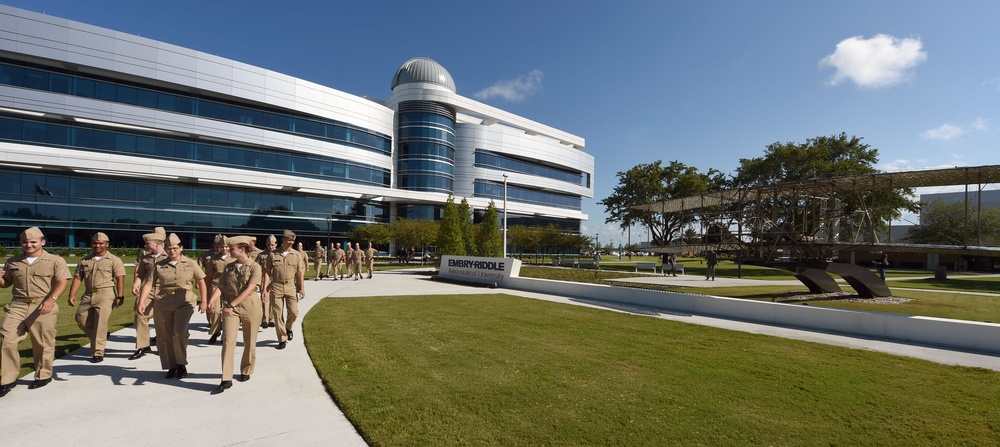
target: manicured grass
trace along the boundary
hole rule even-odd
[[[913,288],[935,290],[953,290],[971,292],[979,292],[1000,294],[1000,277],[953,276],[948,279],[942,280],[930,278],[901,281],[894,281],[890,278],[887,278],[887,283],[890,287]]]
[[[1000,373],[989,370],[949,366],[872,352],[726,330],[503,295],[472,295],[327,299],[316,305],[303,320],[306,346],[328,391],[371,446],[545,445],[613,445],[646,446],[683,445],[995,445],[1000,437]]]

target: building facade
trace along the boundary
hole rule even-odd
[[[580,208],[583,197],[593,197],[594,158],[585,152],[582,138],[458,95],[451,75],[438,62],[422,57],[405,62],[391,79],[389,97],[383,101],[372,100],[254,66],[149,39],[0,5],[0,241],[12,245],[21,229],[34,225],[43,227],[51,245],[81,246],[95,230],[109,233],[115,246],[138,246],[142,234],[159,225],[184,236],[187,248],[206,247],[215,233],[273,234],[287,227],[311,239],[340,238],[354,226],[399,218],[438,219],[448,195],[466,199],[479,214],[493,201],[501,209],[506,178],[508,224],[555,225],[576,232],[587,217]]]

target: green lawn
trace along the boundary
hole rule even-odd
[[[491,295],[390,297],[323,300],[303,320],[306,345],[326,388],[371,446],[426,446],[491,445],[495,446],[580,445],[661,446],[670,445],[996,445],[1000,435],[1000,372],[951,366],[872,352],[726,330],[497,294]]]

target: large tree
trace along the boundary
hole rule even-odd
[[[475,256],[478,250],[476,247],[476,230],[473,221],[472,210],[466,198],[463,197],[458,207],[458,213],[463,240],[465,247],[465,254]]]
[[[767,216],[766,221],[753,222],[751,230],[773,234],[816,235],[828,215],[837,215],[840,226],[837,231],[842,234],[856,233],[856,229],[867,228],[872,231],[861,232],[869,242],[873,234],[885,232],[890,220],[899,218],[903,209],[914,213],[918,208],[917,202],[909,198],[913,193],[911,189],[871,190],[860,188],[858,193],[838,195],[833,203],[825,203],[805,194],[796,197],[778,196],[763,199],[757,202],[741,204],[744,208],[755,207],[758,215]],[[742,159],[730,184],[730,188],[763,186],[777,183],[877,173],[875,165],[878,161],[878,150],[862,142],[860,137],[841,135],[823,136],[807,139],[805,143],[776,142],[766,147],[763,157]]]
[[[666,245],[679,237],[681,230],[695,219],[694,214],[690,212],[674,213],[664,213],[636,210],[632,206],[705,193],[719,189],[725,182],[725,177],[721,172],[711,169],[705,173],[678,161],[673,161],[666,165],[660,160],[653,163],[638,165],[628,170],[617,173],[618,183],[611,195],[597,203],[604,205],[607,214],[606,223],[617,223],[623,231],[638,223],[648,228],[654,245]]]
[[[393,239],[389,225],[381,223],[371,223],[369,224],[361,225],[353,228],[349,235],[350,239],[354,241],[365,242],[370,242],[374,245],[379,246],[387,244]]]
[[[484,214],[476,235],[477,255],[487,257],[503,257],[502,231],[500,227],[498,211],[493,201],[490,202]]]
[[[455,203],[453,196],[449,195],[449,197],[443,208],[443,215],[437,236],[436,251],[439,260],[441,256],[450,255],[462,256],[466,255],[466,249],[462,227],[462,219],[459,213],[458,207]]]
[[[910,228],[906,237],[907,242],[922,244],[956,245],[997,246],[1000,242],[1000,209],[987,209],[978,214],[974,203],[967,207],[965,201],[955,202],[946,202],[939,199],[926,203],[922,203],[922,211],[920,217],[920,224]]]

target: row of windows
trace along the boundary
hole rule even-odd
[[[453,193],[454,182],[453,178],[443,176],[428,174],[411,174],[403,175],[397,175],[397,188],[415,191]]]
[[[572,183],[589,187],[589,174],[573,172],[554,168],[547,166],[516,159],[478,148],[475,152],[475,166],[528,174]]]
[[[423,160],[403,160],[398,163],[397,168],[397,173],[429,172],[433,173],[446,174],[450,176],[454,176],[454,166],[450,164],[437,161]]]
[[[155,137],[117,131],[102,130],[97,126],[86,124],[70,126],[0,116],[0,139],[15,142],[83,149],[99,152],[133,154],[149,158],[188,161],[196,161],[201,164],[229,167],[240,167],[253,168],[258,171],[280,173],[342,182],[390,187],[391,183],[391,170],[360,164],[350,163],[344,160],[328,157],[296,155],[278,151],[270,151],[234,145],[207,144],[190,139]]]
[[[400,126],[397,136],[399,140],[405,140],[410,141],[419,140],[444,141],[454,147],[455,138],[454,134],[445,130],[431,127],[419,127],[415,126],[407,127]]]
[[[397,151],[399,159],[415,158],[426,159],[440,159],[450,163],[454,163],[455,153],[455,148],[441,144],[424,142],[409,142],[399,141]]]
[[[408,112],[402,112],[398,114],[399,127],[403,127],[413,125],[436,127],[440,127],[454,133],[455,121],[448,117],[434,113]]]
[[[0,84],[96,99],[197,116],[300,135],[321,140],[346,143],[383,154],[391,154],[391,137],[336,121],[279,113],[147,89],[94,79],[0,62]]]
[[[508,185],[507,190],[507,197],[509,201],[543,205],[566,209],[581,210],[582,202],[580,197],[542,191],[525,188],[517,186]],[[474,180],[474,197],[482,197],[502,200],[504,196],[504,184],[493,182],[480,179]]]
[[[29,215],[42,214],[50,221],[113,222],[133,219],[145,224],[160,219],[159,214],[165,212],[202,215],[199,219],[231,223],[218,227],[227,228],[239,226],[226,219],[241,219],[244,223],[253,216],[283,216],[287,218],[324,220],[331,216],[354,216],[358,219],[386,221],[388,217],[387,207],[383,204],[299,193],[222,186],[194,185],[138,180],[126,180],[81,174],[72,175],[8,169],[0,169],[0,202],[4,202],[2,215],[24,214],[27,208]]]

